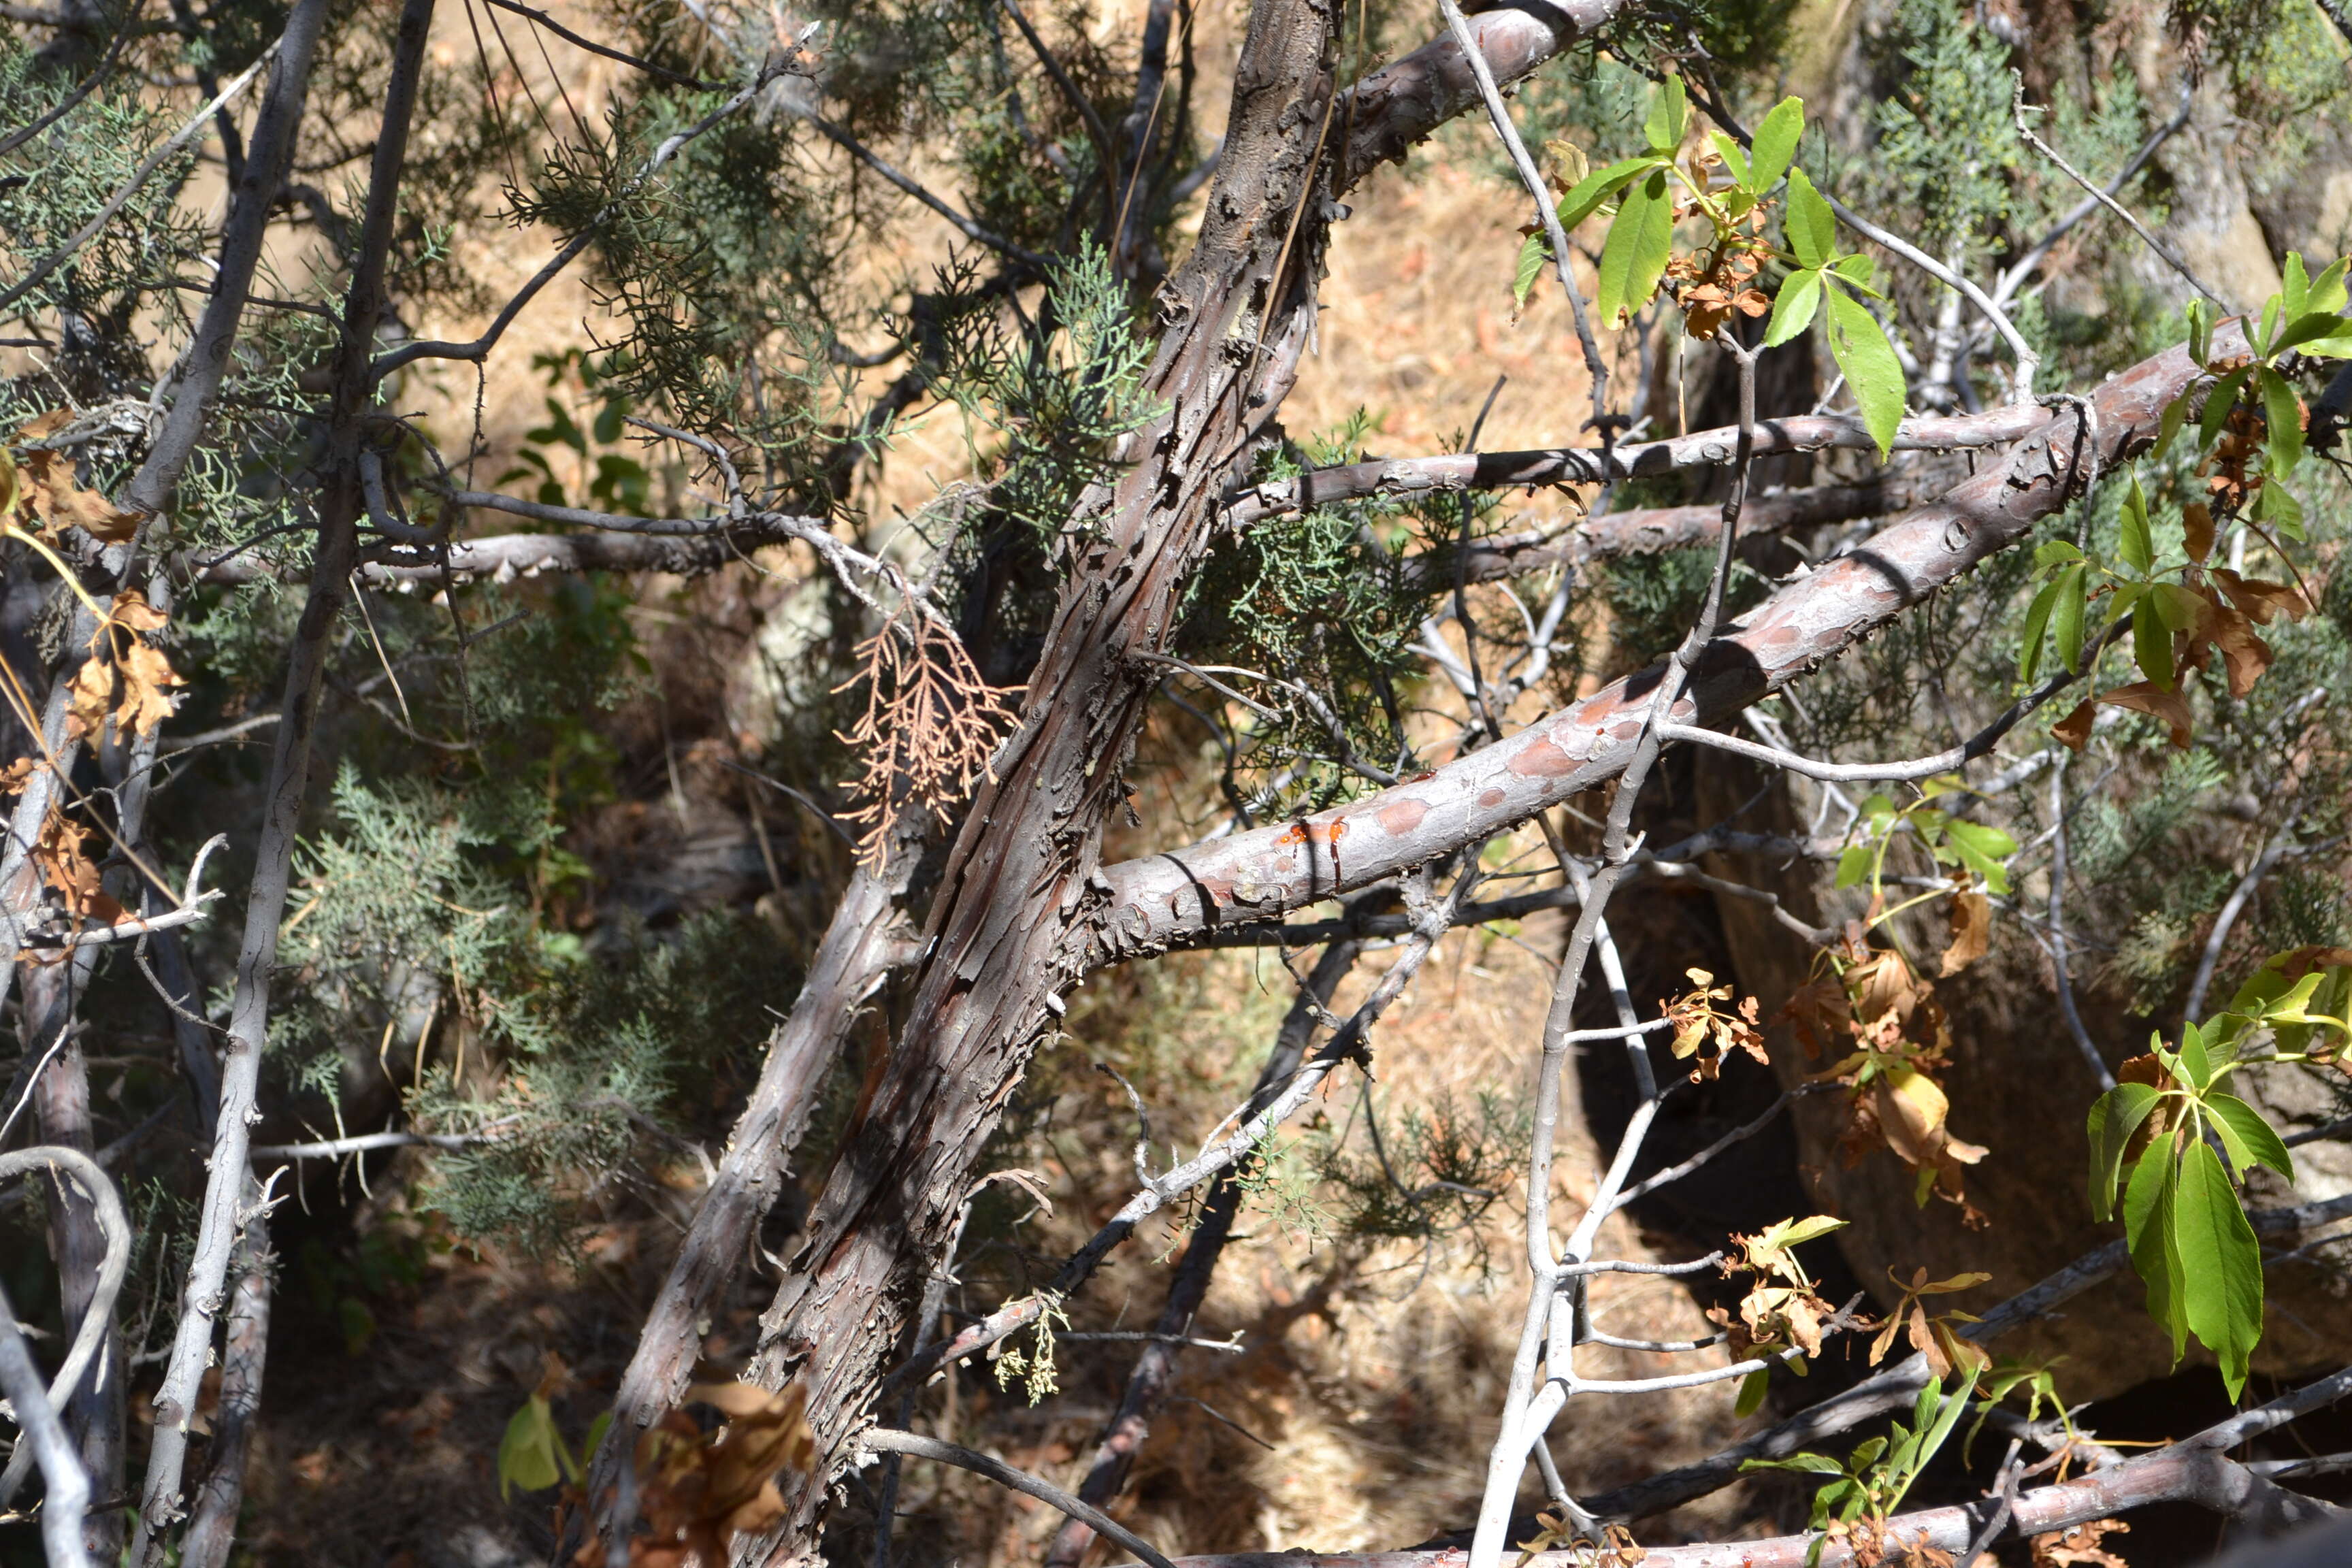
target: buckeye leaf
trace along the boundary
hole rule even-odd
[[[1654,169],[1630,187],[1608,234],[1599,271],[1598,309],[1602,321],[1613,323],[1650,303],[1672,254],[1673,208],[1665,171]]]
[[[2118,548],[2121,559],[2141,575],[2146,575],[2152,568],[2154,555],[2152,538],[2146,499],[2135,472],[2122,507],[2120,533]]]
[[[2347,304],[2347,277],[2348,266],[2352,266],[2352,259],[2338,258],[2311,285],[2304,303],[2305,311],[2342,314]]]
[[[2280,296],[2287,320],[2292,322],[2308,311],[2309,283],[2305,264],[2299,252],[2290,250],[2282,269],[2283,289]]]
[[[1783,226],[1791,248],[1802,267],[1819,269],[1835,258],[1835,219],[1832,210],[1801,169],[1792,168],[1788,171],[1789,192]]]
[[[1775,300],[1764,341],[1765,347],[1777,346],[1801,334],[1811,322],[1817,311],[1823,284],[1821,271],[1806,268],[1793,272],[1783,282]]]
[[[2067,568],[2058,579],[2059,594],[2053,611],[2052,628],[2061,663],[2069,673],[2081,672],[2087,600],[2085,565],[2079,564]]]
[[[2200,423],[2200,453],[2212,446],[2236,401],[2237,396],[2248,375],[2248,368],[2241,367],[2226,375],[2209,392]]]
[[[2155,1087],[2139,1083],[2124,1083],[2095,1100],[2086,1121],[2091,1154],[2089,1195],[2095,1218],[2103,1223],[2113,1219],[2123,1160],[2130,1141],[2162,1097]]]
[[[1549,246],[1546,235],[1539,231],[1526,237],[1517,256],[1513,284],[1514,305],[1523,308],[1549,257]]]
[[[2134,618],[2133,632],[2135,656],[2142,672],[2160,689],[2171,690],[2175,683],[2172,634],[2151,605],[2145,605]]]
[[[2242,1179],[2249,1163],[2266,1165],[2291,1182],[2295,1178],[2292,1155],[2276,1132],[2256,1109],[2240,1098],[2223,1092],[2208,1096],[2203,1106],[2211,1115]]]
[[[2278,476],[2292,472],[2303,455],[2304,442],[2302,406],[2292,386],[2274,370],[2263,365],[2258,374],[2267,427],[2271,473]]]
[[[2176,1363],[2186,1349],[2188,1327],[2182,1310],[2181,1268],[2175,1240],[2173,1221],[2177,1180],[2176,1133],[2157,1138],[2136,1163],[2125,1193],[2125,1224],[2133,1262],[2145,1285],[2147,1310],[2171,1335]]]
[[[1832,356],[1845,375],[1882,461],[1887,457],[1903,416],[1906,388],[1899,360],[1879,323],[1865,307],[1838,289],[1831,289],[1827,294],[1828,327]]]
[[[1949,846],[1962,863],[1983,879],[1989,889],[1996,895],[2004,895],[2010,890],[2003,860],[2017,852],[2018,845],[2011,835],[1996,827],[1956,818],[1948,822],[1946,830]]]
[[[2050,621],[2058,597],[2059,583],[2055,578],[2042,586],[2030,605],[2021,634],[2019,664],[2019,679],[2031,684],[2038,672]]]
[[[1671,155],[1680,146],[1688,120],[1686,89],[1678,76],[1668,76],[1654,97],[1644,128],[1645,136],[1651,148],[1659,154]]]
[[[1659,166],[1659,160],[1648,154],[1620,161],[1588,175],[1560,198],[1557,210],[1563,230],[1572,230],[1641,174]]]
[[[2234,1402],[2245,1383],[2251,1353],[2262,1334],[2263,1309],[2263,1272],[2258,1243],[2218,1156],[2202,1142],[2189,1144],[2179,1174],[2172,1228],[2183,1281],[2183,1313],[2189,1330],[2217,1355],[2229,1395]]]
[[[543,1489],[557,1484],[564,1471],[574,1468],[556,1432],[549,1402],[534,1393],[509,1421],[500,1442],[496,1462],[502,1500],[513,1486],[528,1491]]]
[[[1787,172],[1803,130],[1803,106],[1801,99],[1792,96],[1784,99],[1759,123],[1752,139],[1747,187],[1759,197],[1766,194]]]

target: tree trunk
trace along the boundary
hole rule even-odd
[[[1090,493],[1067,531],[1070,584],[1029,687],[1024,724],[969,813],[932,908],[928,961],[866,1122],[840,1159],[813,1213],[808,1238],[768,1314],[751,1376],[772,1387],[803,1373],[826,1464],[795,1489],[782,1535],[750,1546],[747,1562],[807,1542],[828,1480],[845,1464],[883,1369],[969,1185],[973,1166],[1063,990],[1079,976],[1072,930],[1097,917],[1102,895],[1089,885],[1106,819],[1125,797],[1121,776],[1154,675],[1137,655],[1164,648],[1189,571],[1203,552],[1226,480],[1250,458],[1291,385],[1309,330],[1325,237],[1339,9],[1329,0],[1260,0],[1243,42],[1223,163],[1198,245],[1159,295],[1164,336],[1145,384],[1164,412],[1127,442],[1116,487]]]

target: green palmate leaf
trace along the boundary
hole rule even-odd
[[[2281,476],[2292,472],[2304,453],[2301,405],[2293,388],[2276,371],[2265,366],[2259,370],[2259,381],[2265,416],[2270,473]]]
[[[2239,393],[2247,378],[2249,369],[2242,367],[2222,377],[2208,395],[2200,423],[2200,453],[2212,447],[2234,405]]]
[[[2146,1084],[2126,1083],[2102,1095],[2093,1105],[2086,1123],[2092,1159],[2089,1194],[2095,1218],[2103,1223],[2112,1219],[2124,1157],[2130,1141],[2161,1099],[2158,1089]]]
[[[2177,1178],[2175,1149],[2179,1135],[2174,1131],[2157,1138],[2135,1165],[2125,1194],[2125,1219],[2127,1240],[2135,1268],[2146,1285],[2147,1313],[2172,1336],[2175,1363],[2187,1349],[2188,1325],[2182,1312],[2181,1271],[2173,1226]]]
[[[2251,1164],[2266,1165],[2291,1182],[2295,1179],[2293,1157],[2284,1142],[2258,1110],[2240,1098],[2224,1093],[2209,1094],[2203,1103],[2229,1151],[2241,1180]]]
[[[2147,574],[2153,566],[2154,552],[2146,498],[2135,472],[2122,507],[2118,552],[2123,562],[2142,575]]]
[[[1665,171],[1654,169],[1629,189],[1606,239],[1599,270],[1598,308],[1602,321],[1613,323],[1645,307],[1655,293],[1672,253],[1673,205]]]
[[[1526,237],[1517,258],[1513,286],[1514,305],[1523,308],[1547,261],[1549,248],[1546,236],[1539,231]]]
[[[1874,300],[1885,300],[1885,296],[1874,288],[1875,264],[1867,255],[1850,254],[1837,258],[1827,269],[1829,273],[1846,281],[1856,292]]]
[[[1854,844],[1846,847],[1839,857],[1835,879],[1835,887],[1842,889],[1857,885],[1869,875],[1873,858],[1871,847],[1865,844]]]
[[[1788,171],[1789,192],[1783,223],[1786,237],[1801,267],[1819,269],[1827,266],[1835,258],[1835,217],[1832,209],[1801,169],[1792,168]]]
[[[2158,439],[2152,454],[2159,462],[2167,456],[2173,441],[2185,422],[2190,401],[2189,393],[2185,391],[2167,404],[2161,414]]]
[[[2273,350],[2273,355],[2321,340],[2341,335],[2352,327],[2341,315],[2332,311],[2311,311],[2298,315],[2291,315]]]
[[[1756,187],[1752,178],[1748,153],[1735,140],[1720,132],[1711,132],[1708,135],[1708,142],[1732,175],[1736,185],[1756,195]]]
[[[1769,1386],[1769,1370],[1759,1369],[1742,1379],[1735,1405],[1735,1415],[1742,1417],[1751,1415],[1761,1406]]]
[[[2143,605],[2141,613],[2135,616],[2133,623],[2134,651],[2137,664],[2147,679],[2162,689],[2170,690],[2174,687],[2173,636],[2160,614]]]
[[[1575,228],[1632,182],[1639,174],[1660,167],[1659,158],[1646,154],[1620,161],[1586,176],[1560,198],[1557,211],[1564,231]]]
[[[2299,500],[2276,479],[2271,479],[2264,483],[2257,494],[2253,515],[2257,521],[2269,523],[2290,538],[2300,541],[2304,538],[2305,510]]]
[[[1748,188],[1759,197],[1768,193],[1788,170],[1803,130],[1804,119],[1801,99],[1792,96],[1783,99],[1758,125],[1752,139]]]
[[[2198,1141],[2186,1147],[2173,1207],[2174,1247],[2180,1265],[2184,1316],[2189,1329],[2218,1356],[2228,1394],[2234,1402],[2245,1384],[2251,1353],[2261,1336],[2263,1313],[2263,1269],[2258,1242],[2220,1160],[2207,1144]]]
[[[2033,681],[2039,670],[2049,624],[2059,595],[2059,582],[2054,578],[2041,588],[2029,606],[2022,629],[2019,662],[2019,679],[2026,684]]]
[[[2303,303],[2305,312],[2318,312],[2341,315],[2347,306],[2347,275],[2348,267],[2352,267],[2352,258],[2339,258],[2314,280]]]
[[[1687,126],[1688,118],[1686,91],[1679,77],[1668,76],[1654,97],[1644,128],[1645,136],[1651,148],[1659,153],[1670,155],[1679,147]]]
[[[2309,284],[2304,261],[2299,252],[2290,250],[2282,269],[2283,285],[2280,296],[2285,317],[2291,323],[2308,310]]]
[[[1774,301],[1764,341],[1766,347],[1777,346],[1801,334],[1811,322],[1817,311],[1823,284],[1821,271],[1806,268],[1793,272],[1784,280]]]
[[[2057,579],[2058,593],[2052,615],[2053,635],[2060,662],[2070,674],[2080,674],[2082,668],[2087,595],[2087,567],[2080,564],[2069,568]]]
[[[2184,1026],[2181,1041],[2177,1056],[2181,1074],[2190,1089],[2201,1091],[2209,1088],[2212,1080],[2213,1068],[2202,1032],[2194,1023]]]
[[[1865,307],[1835,287],[1827,290],[1828,330],[1833,357],[1846,377],[1864,422],[1883,460],[1888,454],[1902,420],[1906,388],[1899,360],[1880,325]]]
[[[1998,828],[1957,818],[1949,821],[1945,828],[1948,845],[1959,860],[1980,877],[1993,894],[2003,895],[2010,891],[2004,860],[2017,852],[2018,845],[2011,835]]]
[[[552,1487],[567,1475],[576,1475],[577,1468],[556,1432],[549,1402],[535,1393],[509,1421],[501,1440],[496,1463],[502,1500],[513,1486],[530,1491]]]
[[[2352,359],[2352,322],[2347,322],[2344,331],[2326,338],[2305,342],[2300,345],[2300,352],[2314,358]]]

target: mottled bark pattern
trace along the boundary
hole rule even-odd
[[[965,1194],[977,1155],[1018,1080],[1058,994],[1079,975],[1072,933],[1096,920],[1101,895],[1089,885],[1104,822],[1124,798],[1120,769],[1138,731],[1154,671],[1133,655],[1164,648],[1186,575],[1204,549],[1222,492],[1290,388],[1310,322],[1326,232],[1339,9],[1333,0],[1268,0],[1255,7],[1241,53],[1224,156],[1197,247],[1159,295],[1163,337],[1146,384],[1164,412],[1130,439],[1118,481],[1066,532],[1069,584],[1028,689],[1024,725],[969,814],[933,906],[931,941],[906,1024],[861,1130],[843,1153],[812,1215],[808,1238],[763,1326],[752,1375],[772,1387],[804,1370],[819,1437],[836,1468],[867,1412],[882,1367]],[[824,1492],[810,1483],[795,1495],[786,1539],[804,1538]]]

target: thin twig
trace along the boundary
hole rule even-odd
[[[979,1473],[1013,1490],[1042,1500],[1073,1519],[1080,1520],[1153,1568],[1175,1568],[1172,1563],[1142,1539],[1106,1514],[1045,1481],[995,1459],[961,1446],[905,1431],[876,1427],[859,1435],[858,1444],[878,1453],[896,1453],[943,1462]]]

